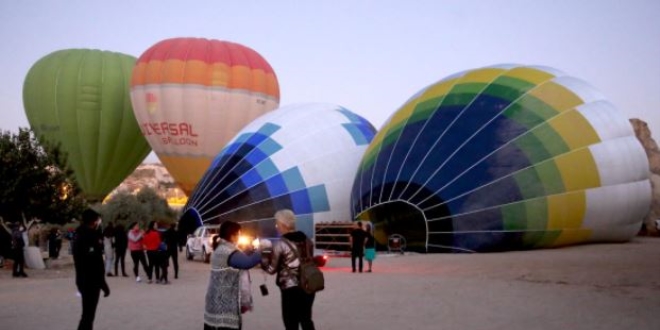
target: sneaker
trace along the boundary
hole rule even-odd
[[[138,283],[142,281],[141,277],[139,276],[136,277],[136,282],[138,282]]]

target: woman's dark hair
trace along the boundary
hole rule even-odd
[[[134,226],[138,224],[138,222],[132,222],[128,227],[129,230],[132,230]]]
[[[220,237],[225,240],[229,241],[232,236],[237,235],[241,228],[240,224],[232,221],[224,221],[220,226],[218,235],[213,236],[212,241],[212,247],[214,251],[219,244]]]
[[[114,235],[114,226],[112,222],[109,222],[104,231],[103,232],[103,236],[106,237],[113,237]]]
[[[228,241],[231,237],[232,236],[237,235],[241,228],[240,224],[237,223],[232,221],[225,221],[220,225],[219,234],[220,238],[221,238]]]
[[[86,225],[90,224],[96,221],[100,216],[100,214],[93,210],[89,208],[85,210],[84,210],[82,214],[82,222]]]
[[[147,232],[149,232],[155,229],[154,228],[154,227],[156,223],[156,221],[150,221],[147,228]]]
[[[214,235],[212,238],[212,249],[214,250],[218,247],[220,239],[219,235]]]

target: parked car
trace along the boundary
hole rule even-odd
[[[188,260],[192,260],[196,257],[201,257],[202,260],[207,263],[210,261],[210,256],[213,250],[212,247],[212,240],[214,236],[218,234],[219,225],[204,225],[195,229],[194,233],[188,236],[186,244],[186,257]]]

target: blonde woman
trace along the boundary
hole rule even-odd
[[[314,325],[312,318],[312,310],[315,294],[307,294],[299,285],[299,272],[300,260],[296,256],[294,248],[298,250],[298,255],[312,254],[312,243],[303,232],[296,230],[296,216],[290,209],[284,209],[276,212],[274,216],[277,230],[281,235],[281,239],[274,244],[271,251],[263,250],[262,269],[270,274],[277,274],[276,280],[281,292],[281,304],[283,321],[286,329],[290,330],[299,329],[299,325],[304,330],[314,330]]]

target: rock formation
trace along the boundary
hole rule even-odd
[[[162,197],[168,200],[171,207],[180,208],[187,200],[183,191],[178,187],[169,173],[163,165],[158,163],[154,164],[142,164],[137,167],[135,171],[124,180],[115,190],[110,193],[109,197],[119,192],[137,193],[142,187],[149,187],[153,189]]]
[[[658,236],[659,232],[656,225],[655,221],[660,219],[660,150],[657,144],[653,138],[646,122],[639,119],[634,118],[630,120],[637,137],[641,142],[646,152],[649,161],[653,200],[650,210],[644,220],[646,232],[651,235]]]

